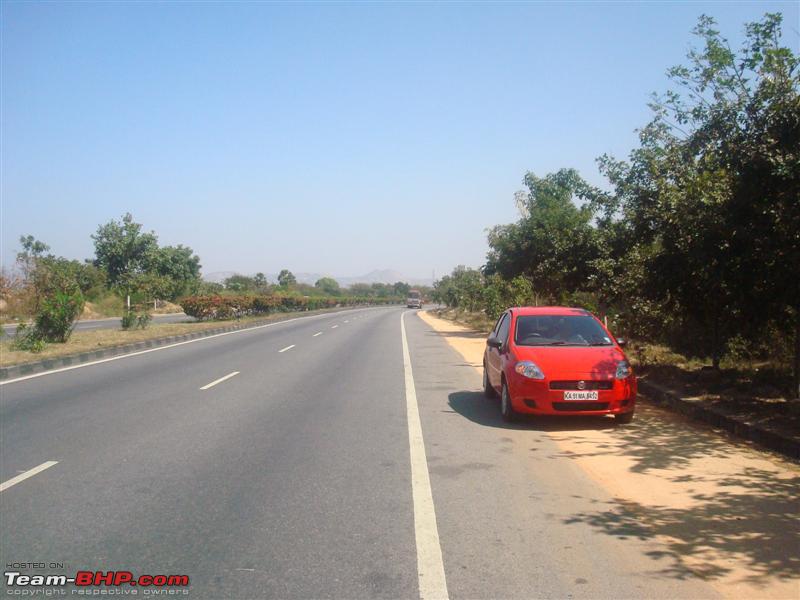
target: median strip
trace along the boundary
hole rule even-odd
[[[200,388],[200,390],[206,390],[237,375],[241,372],[238,371],[234,371]]]
[[[57,461],[48,461],[40,465],[22,473],[0,484],[0,492],[4,491],[9,488],[43,471],[59,463]]]
[[[294,343],[278,351],[280,353],[286,352],[287,351],[295,347]]]

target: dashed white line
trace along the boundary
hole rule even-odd
[[[278,351],[280,353],[286,352],[287,351],[295,347],[295,344],[292,344]]]
[[[327,314],[321,314],[309,316],[298,317],[251,327],[247,327],[240,329],[174,343],[162,346],[96,360],[22,376],[11,379],[0,381],[0,386],[6,385],[73,370],[129,358],[182,346],[206,341],[225,336],[233,335],[250,332],[307,319],[317,319],[324,318]]]
[[[322,335],[323,331],[322,333],[321,331],[316,333],[311,337],[316,337],[320,335]]]
[[[405,312],[401,316],[401,330],[410,450],[411,474],[418,575],[419,595],[422,600],[434,599],[443,600],[448,599],[448,593],[430,480],[411,362],[404,321]]]
[[[40,465],[22,473],[0,484],[0,492],[4,491],[9,488],[43,471],[59,463],[57,461],[48,461]]]
[[[241,372],[234,371],[200,388],[200,390],[206,390],[218,384],[239,374]]]
[[[349,323],[349,320],[344,320],[344,323]]]
[[[338,325],[334,325],[330,328],[334,329],[338,327]]]

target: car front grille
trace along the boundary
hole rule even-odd
[[[613,389],[613,381],[609,380],[583,380],[584,387],[579,387],[580,380],[559,380],[550,382],[550,390],[609,390]]]
[[[553,409],[557,411],[596,411],[607,410],[610,404],[606,402],[552,402]]]

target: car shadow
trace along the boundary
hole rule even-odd
[[[455,412],[480,425],[505,429],[525,429],[533,431],[577,431],[590,429],[594,430],[615,428],[617,425],[611,417],[600,416],[572,417],[546,416],[535,416],[521,415],[518,421],[513,423],[508,423],[502,420],[499,407],[499,400],[486,398],[482,392],[470,391],[460,391],[449,394],[448,403]]]

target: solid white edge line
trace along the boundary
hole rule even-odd
[[[324,314],[299,317],[252,327],[247,327],[242,329],[211,335],[140,351],[123,354],[111,357],[88,362],[50,370],[6,380],[0,381],[0,386],[72,370],[109,362],[149,353],[168,349],[192,343],[204,341],[219,337],[241,333],[254,331],[265,328],[288,323],[300,320],[322,318],[329,315],[338,313],[326,313]],[[362,308],[353,310],[375,310]]]
[[[426,454],[408,344],[404,323],[405,311],[401,316],[401,329],[409,437],[412,488],[419,591],[420,598],[424,600],[443,600],[448,598],[446,580],[427,463]]]
[[[57,461],[48,461],[43,463],[0,484],[0,492],[4,491],[9,488],[43,471],[59,463]]]
[[[198,389],[206,390],[218,384],[239,374],[239,371],[234,371]]]
[[[287,351],[295,347],[295,344],[292,344],[278,351],[280,353],[286,352]]]
[[[314,336],[311,337],[316,337],[320,335],[322,335],[323,332],[318,332],[312,335]]]

